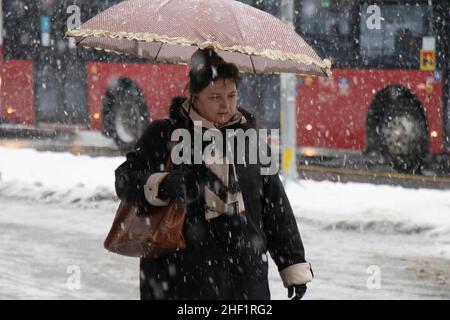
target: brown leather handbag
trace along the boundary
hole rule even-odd
[[[180,202],[172,201],[166,206],[139,207],[131,205],[121,201],[117,211],[111,228],[104,242],[104,247],[109,251],[122,255],[133,257],[140,257],[157,258],[174,252],[175,251],[186,247],[183,230],[186,213],[186,206]],[[172,170],[173,164],[169,157],[167,164],[168,171]]]
[[[110,231],[104,243],[105,249],[118,254],[133,257],[140,257],[157,258],[171,253],[187,246],[184,238],[183,229],[185,218],[185,206],[181,203],[172,201],[168,206],[154,207],[150,208],[136,207],[121,201]]]

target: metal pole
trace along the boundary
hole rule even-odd
[[[281,132],[281,149],[282,163],[281,170],[284,176],[289,179],[298,179],[297,164],[297,137],[296,126],[297,122],[296,111],[296,90],[297,78],[295,74],[282,73],[281,76],[280,118]],[[294,28],[294,0],[281,0],[281,20]]]

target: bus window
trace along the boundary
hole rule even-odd
[[[13,0],[9,1],[3,1],[4,23],[4,55],[6,59],[31,59],[36,55],[39,45],[39,31],[36,27],[38,24],[38,15],[36,14],[35,1]]]
[[[104,0],[102,1],[98,1],[96,4],[96,14],[109,8],[116,4],[120,3],[123,0]]]
[[[333,62],[333,66],[341,66],[346,65],[354,59],[353,49],[354,47],[352,21],[353,15],[354,1],[350,0],[301,0],[296,3],[296,25],[298,33],[304,36],[306,41],[310,43],[321,57],[331,58]]]
[[[381,16],[384,20],[380,20],[379,28],[371,26],[369,22],[372,19],[373,11],[368,10],[369,6],[364,4],[361,8],[360,37],[360,55],[363,66],[369,67],[418,69],[420,66],[420,51],[422,48],[423,37],[433,35],[432,24],[432,7],[427,5],[407,4],[383,4],[379,5]]]

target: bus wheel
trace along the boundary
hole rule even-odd
[[[141,93],[137,87],[133,86],[128,86],[130,87],[118,89],[113,96],[111,106],[111,112],[109,116],[109,134],[114,140],[121,152],[125,153],[133,149],[137,141],[142,135],[148,123],[147,108]]]
[[[380,124],[378,131],[381,137],[382,151],[383,155],[393,168],[400,172],[407,173],[415,173],[419,172],[424,159],[426,155],[428,146],[427,135],[427,129],[425,121],[419,112],[412,109],[401,109],[399,104],[394,108],[390,108],[385,114]]]

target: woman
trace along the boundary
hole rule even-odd
[[[172,148],[171,136],[174,129],[185,129],[194,135],[194,124],[201,122],[202,130],[213,129],[223,134],[228,129],[255,129],[254,117],[237,107],[237,88],[239,81],[239,72],[235,65],[226,62],[211,49],[199,50],[192,56],[190,69],[189,98],[174,97],[170,110],[170,119],[153,121],[137,143],[135,151],[128,153],[126,161],[116,171],[116,191],[120,200],[143,206],[166,206],[171,199],[178,199],[185,202],[187,215],[184,230],[187,248],[157,259],[142,258],[140,265],[140,286],[142,299],[270,299],[267,254],[268,250],[278,267],[289,297],[301,300],[306,290],[306,285],[313,277],[310,265],[305,259],[303,246],[293,213],[278,175],[261,176],[259,164],[211,163],[202,158],[201,163],[181,164],[168,173],[163,170]]]

